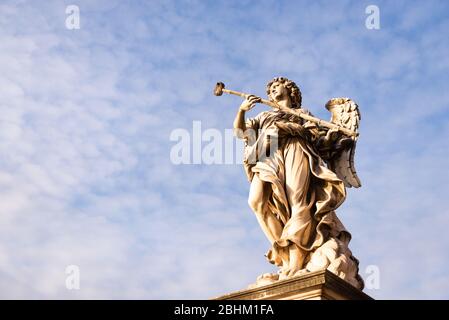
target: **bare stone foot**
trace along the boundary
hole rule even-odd
[[[275,273],[265,273],[257,277],[256,281],[257,282],[248,286],[249,289],[266,285],[273,283],[279,280],[279,274]]]
[[[291,274],[292,277],[297,276],[298,276],[308,273],[307,269],[306,268],[298,270]]]
[[[307,269],[303,268],[303,269],[294,268],[292,269],[281,270],[279,273],[279,280],[282,280],[296,276],[302,275],[308,272]]]

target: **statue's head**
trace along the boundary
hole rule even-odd
[[[282,77],[276,77],[269,82],[268,83],[266,88],[267,90],[267,94],[269,99],[273,101],[274,100],[279,101],[285,93],[289,97],[291,102],[292,108],[301,108],[302,98],[301,92],[298,86],[292,81],[286,78]]]

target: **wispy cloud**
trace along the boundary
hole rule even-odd
[[[381,289],[366,291],[377,298],[447,298],[449,293],[447,265],[448,186],[448,75],[447,5],[437,1],[424,4],[380,2],[381,30],[365,29],[365,3],[347,1],[314,3],[265,1],[256,6],[252,2],[230,1],[220,3],[164,1],[157,2],[77,1],[81,14],[81,30],[65,29],[65,7],[73,2],[46,1],[42,2],[7,1],[0,5],[0,125],[0,297],[10,298],[207,298],[247,286],[261,273],[272,270],[262,257],[268,246],[246,201],[249,186],[240,165],[173,165],[170,161],[170,132],[176,128],[192,129],[192,120],[202,120],[202,128],[230,128],[239,100],[234,97],[215,98],[211,93],[215,81],[223,81],[236,89],[264,95],[265,82],[280,74],[294,79],[302,88],[305,105],[320,118],[329,118],[323,104],[333,96],[349,96],[358,102],[362,111],[361,136],[355,161],[364,187],[351,192],[338,214],[354,236],[350,246],[364,267],[372,263],[381,267]],[[82,289],[70,291],[65,288],[66,265],[80,265]]]

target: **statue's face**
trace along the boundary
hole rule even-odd
[[[284,85],[283,83],[278,82],[274,82],[270,87],[270,96],[272,100],[279,101],[284,100],[287,98],[289,98],[289,94],[287,89]]]

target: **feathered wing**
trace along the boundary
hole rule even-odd
[[[327,160],[329,168],[343,181],[346,187],[360,187],[361,183],[355,170],[354,159],[357,137],[342,136],[336,143],[336,148],[340,150],[331,158]],[[358,132],[359,124],[361,118],[358,106],[354,101],[348,98],[335,98],[328,101],[325,107],[332,113],[331,122],[345,128]]]

